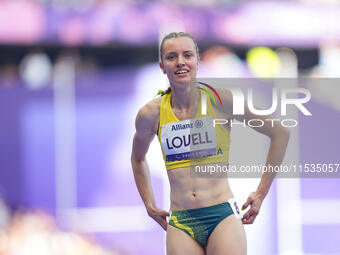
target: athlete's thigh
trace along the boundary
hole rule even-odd
[[[166,238],[166,243],[167,255],[204,255],[204,251],[202,247],[190,236],[181,230],[174,227],[168,224]]]
[[[234,215],[230,215],[219,223],[214,230],[210,236],[208,240],[207,251],[207,255],[246,255],[247,251],[246,237],[244,229],[240,219],[237,219]]]

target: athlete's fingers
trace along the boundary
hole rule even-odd
[[[243,220],[247,220],[249,217],[253,215],[251,211],[249,210],[248,212],[243,215],[242,220],[243,222]]]
[[[254,216],[258,215],[259,211],[259,209],[253,205],[252,205],[250,209],[243,215],[243,218],[248,218],[253,215],[256,215]]]
[[[165,219],[161,217],[157,217],[156,221],[157,221],[166,232],[167,228],[167,224],[168,224],[166,220]]]
[[[158,216],[165,218],[170,215],[169,214],[168,212],[157,208],[153,208],[153,209],[148,211],[149,216],[153,217]]]
[[[250,209],[249,211],[248,211],[243,215],[242,220],[245,219],[249,218],[251,215]]]
[[[242,210],[246,209],[252,202],[253,200],[251,196],[249,196],[247,200],[242,206]]]
[[[249,210],[242,218],[242,222],[245,224],[247,224],[249,218],[253,215],[251,211]]]
[[[252,205],[250,209],[243,215],[242,219],[242,223],[245,224],[252,224],[254,221],[259,212],[259,209],[253,205]]]
[[[253,215],[258,215],[259,211],[259,208],[257,207],[253,204],[252,204],[250,209],[244,214],[244,218],[248,218]]]
[[[169,212],[163,210],[158,208],[155,208],[153,213],[157,215],[159,215],[163,217],[169,216]]]
[[[162,223],[162,225],[161,225],[165,231],[167,230],[167,226],[168,224],[166,220],[163,220]]]
[[[242,219],[242,223],[245,224],[253,224],[254,221],[257,215],[251,215],[250,217],[246,219]]]
[[[169,212],[162,210],[160,210],[159,213],[159,215],[163,216],[161,217],[165,217],[169,216]]]
[[[152,214],[149,215],[157,222],[157,223],[161,225],[164,230],[168,229],[167,228],[167,223],[166,214],[168,214],[168,213],[164,211],[166,213],[161,214],[161,211],[163,210],[157,209],[155,210],[154,210]],[[154,212],[157,210],[159,212]]]

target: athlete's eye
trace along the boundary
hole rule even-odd
[[[176,57],[173,55],[169,55],[165,58],[168,60],[172,60]]]
[[[187,58],[189,58],[193,57],[193,54],[189,53],[187,54],[185,54],[186,59]]]

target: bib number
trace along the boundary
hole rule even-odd
[[[173,122],[162,126],[161,141],[162,146],[166,156],[166,161],[175,161],[208,156],[216,154],[216,131],[212,124],[212,117],[203,117],[189,120],[185,120],[177,122]]]

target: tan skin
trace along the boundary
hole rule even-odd
[[[242,209],[250,207],[241,220],[232,215],[228,217],[219,223],[209,238],[206,250],[184,232],[167,224],[168,212],[158,208],[155,202],[146,155],[150,144],[156,135],[159,119],[161,98],[156,98],[141,108],[136,118],[136,131],[133,142],[133,147],[131,160],[136,183],[139,191],[149,215],[167,231],[167,255],[183,254],[232,255],[246,255],[246,239],[243,224],[252,224],[259,212],[263,201],[270,188],[274,175],[265,174],[262,178],[257,190],[250,194]],[[189,119],[197,111],[198,103],[189,102],[199,102],[199,90],[195,89],[191,94],[190,80],[196,77],[199,62],[194,43],[189,37],[170,38],[164,42],[160,67],[169,79],[172,91],[172,109],[179,120]],[[190,173],[190,166],[167,171],[171,190],[171,211],[198,208],[223,203],[233,196],[227,178],[191,178]],[[265,125],[255,130],[269,137],[271,141],[266,164],[281,165],[289,138],[289,133],[284,127],[277,125],[273,129],[270,122],[264,121]],[[224,107],[214,106],[217,118],[244,120],[253,119],[268,119],[272,116],[259,116],[252,114],[246,106],[244,116],[233,116],[231,111],[232,107],[232,97],[230,92],[219,90]],[[175,74],[180,70],[188,71],[183,74]],[[231,129],[226,125],[225,128]]]

